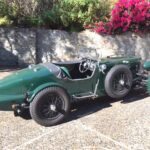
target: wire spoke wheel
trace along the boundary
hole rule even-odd
[[[129,68],[128,66],[124,65],[117,65],[110,69],[110,70],[107,74],[105,80],[105,90],[108,96],[112,97],[113,98],[121,98],[127,95],[129,92],[131,88],[132,84],[132,73]]]
[[[51,87],[43,90],[37,94],[30,105],[30,109],[31,117],[39,124],[45,126],[50,126],[55,125],[59,123],[64,120],[64,119],[67,115],[69,113],[70,107],[70,102],[68,94],[62,88],[56,87]]]
[[[112,86],[113,85],[112,89],[116,92],[117,91],[118,92],[122,92],[127,89],[127,86],[125,86],[129,84],[129,80],[127,76],[128,75],[123,72],[121,72],[117,74],[116,77],[115,76],[112,82],[113,82]]]
[[[43,100],[43,105],[42,103],[39,109],[42,117],[45,118],[50,119],[54,119],[60,116],[58,115],[61,115],[61,111],[58,110],[63,110],[64,108],[64,102],[63,98],[62,98],[56,94],[50,94],[50,96],[45,100]]]

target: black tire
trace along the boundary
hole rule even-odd
[[[121,98],[122,98],[128,94],[131,89],[132,85],[132,73],[129,68],[128,66],[124,65],[117,65],[110,69],[110,70],[106,76],[104,86],[105,86],[105,90],[108,96],[112,97],[110,98],[116,98],[114,99]],[[118,85],[115,85],[116,84]]]
[[[61,88],[57,87],[50,87],[41,91],[37,94],[33,100],[30,105],[30,112],[32,119],[33,119],[39,124],[43,126],[52,126],[58,124],[63,121],[69,112],[70,108],[70,101],[69,96],[65,90]]]

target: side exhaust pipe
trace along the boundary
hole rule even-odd
[[[23,112],[29,108],[29,106],[25,103],[21,103],[23,104],[14,104],[13,103],[12,108],[14,112],[14,116],[21,116]]]
[[[21,106],[18,104],[14,104],[13,103],[12,108],[14,112],[14,116],[20,116],[22,112]]]

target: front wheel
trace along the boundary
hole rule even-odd
[[[57,87],[50,87],[48,88],[47,88],[38,93],[33,100],[30,105],[30,112],[32,119],[33,119],[39,124],[45,126],[52,126],[57,124],[64,120],[64,119],[67,115],[70,109],[70,102],[69,97],[66,91],[61,88]]]
[[[124,65],[117,65],[110,69],[110,70],[106,76],[105,81],[105,90],[108,96],[110,96],[112,98],[122,98],[128,94],[131,89],[132,83],[132,73],[129,68],[128,66]]]

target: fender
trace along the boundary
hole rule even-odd
[[[148,76],[147,85],[147,90],[150,95],[150,75]]]
[[[63,88],[66,92],[66,88],[65,90],[64,87],[60,84],[52,82],[44,84],[43,84],[37,87],[33,92],[31,96],[28,100],[28,102],[32,102],[35,96],[41,91],[46,88],[51,87],[57,86],[58,87]]]

